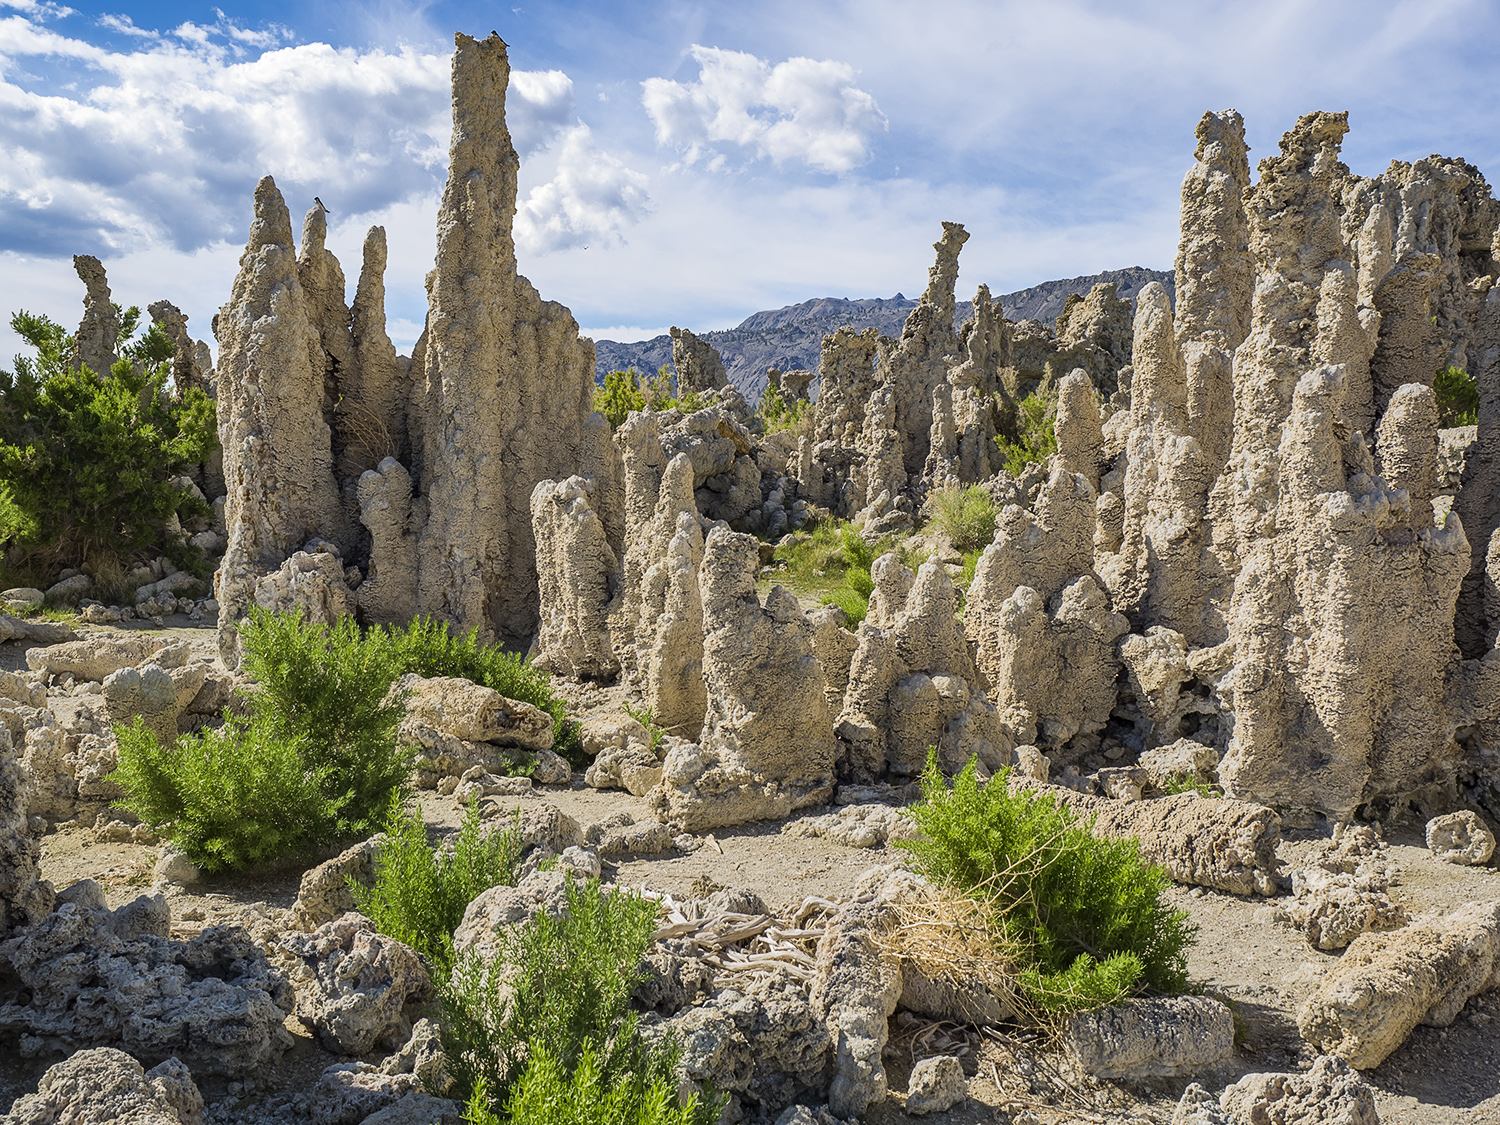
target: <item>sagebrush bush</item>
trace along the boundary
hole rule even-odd
[[[591,1042],[587,1044],[571,1074],[545,1046],[534,1049],[506,1107],[506,1121],[528,1125],[695,1125],[706,1120],[696,1091],[685,1105],[678,1105],[675,1069],[681,1052],[666,1044],[649,1047],[633,1040],[635,1056],[612,1082],[605,1082],[598,1053]],[[470,1098],[466,1116],[471,1125],[501,1125],[502,1119],[491,1111],[487,1092],[481,1088]]]
[[[560,1074],[575,1075],[587,1050],[593,1053],[597,1075],[588,1084],[602,1090],[615,1090],[628,1081],[644,1082],[646,1091],[673,1068],[654,1069],[649,1059],[664,1059],[662,1046],[650,1051],[641,1042],[629,1001],[642,976],[642,960],[660,911],[656,902],[620,888],[606,893],[596,879],[567,883],[567,912],[556,917],[541,911],[531,921],[500,932],[497,956],[488,961],[471,953],[460,957],[441,995],[444,1014],[443,1042],[446,1061],[464,1099],[486,1098],[488,1113],[499,1115],[518,1093],[529,1060],[544,1050],[552,1062],[533,1078],[538,1091]],[[717,1119],[720,1106],[712,1100],[695,1106],[693,1121],[706,1124]],[[664,1046],[674,1068],[676,1045],[669,1041]]]
[[[932,493],[932,522],[946,534],[954,549],[963,554],[981,549],[993,540],[996,528],[997,514],[992,497],[978,485],[964,488],[951,486]]]
[[[612,430],[617,429],[633,412],[651,409],[660,411],[676,409],[688,414],[704,406],[703,397],[694,391],[678,396],[675,384],[667,366],[663,365],[652,379],[645,379],[632,367],[625,371],[613,371],[606,374],[604,384],[595,388],[593,408],[604,415]]]
[[[477,801],[470,803],[460,830],[449,847],[430,848],[424,818],[393,802],[384,825],[385,838],[376,854],[374,885],[368,888],[350,879],[349,886],[361,912],[371,919],[378,930],[415,949],[433,969],[438,980],[449,973],[453,961],[452,939],[469,903],[482,892],[497,885],[513,885],[520,844],[516,830],[482,832]]]
[[[757,406],[756,414],[761,418],[767,434],[790,430],[809,432],[814,406],[808,399],[799,399],[788,403],[776,387],[768,386],[762,394]]]
[[[1437,399],[1440,427],[1447,428],[1477,424],[1478,397],[1476,380],[1458,367],[1449,365],[1436,373],[1433,386]]]
[[[928,878],[990,901],[1001,925],[1030,960],[1020,977],[1023,991],[1037,1008],[1058,1011],[1115,1000],[1143,987],[1170,993],[1181,992],[1187,985],[1186,951],[1197,932],[1185,912],[1173,909],[1163,897],[1170,883],[1163,869],[1143,861],[1135,840],[1098,838],[1049,794],[1008,792],[1008,769],[981,786],[973,760],[948,786],[933,754],[923,777],[923,799],[909,810],[921,830],[918,838],[898,844],[912,853]]]
[[[588,764],[582,749],[578,725],[568,719],[565,704],[553,692],[549,676],[526,661],[521,655],[507,652],[497,646],[480,646],[475,630],[461,636],[452,635],[441,621],[419,617],[404,628],[393,628],[384,634],[397,675],[415,673],[424,677],[460,677],[490,688],[507,697],[535,706],[553,716],[554,750],[577,768]]]
[[[253,606],[240,627],[244,669],[260,686],[249,698],[256,728],[303,746],[308,766],[321,778],[324,794],[335,810],[339,838],[361,838],[376,831],[394,797],[406,794],[414,755],[398,743],[395,731],[404,713],[403,701],[389,691],[400,670],[388,636],[378,631],[363,635],[352,617],[344,617],[332,626],[304,620],[298,613],[273,614]]]
[[[290,855],[298,855],[338,837],[337,817],[324,792],[328,785],[326,772],[309,767],[309,749],[303,737],[285,737],[261,724],[232,721],[220,729],[180,737],[164,747],[138,718],[132,727],[117,727],[118,767],[109,777],[128,791],[119,803],[148,824],[157,827],[199,867],[210,872],[240,870]]]
[[[178,395],[167,391],[174,346],[157,325],[132,343],[141,312],[133,308],[123,311],[118,351],[125,356],[108,372],[71,369],[74,336],[47,317],[21,312],[12,317],[11,327],[36,350],[33,357],[17,356],[12,372],[0,370],[0,540],[24,559],[45,567],[108,560],[134,561],[165,554],[185,569],[201,571],[202,558],[167,531],[172,517],[208,516],[207,505],[168,482],[206,458],[217,442],[214,404],[196,387]]]
[[[994,439],[1006,461],[1005,466],[1012,476],[1020,477],[1031,463],[1044,464],[1058,449],[1055,428],[1056,395],[1034,392],[1016,404],[1013,418],[1008,419],[1009,425]]]

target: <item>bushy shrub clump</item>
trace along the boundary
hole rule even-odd
[[[762,394],[757,407],[757,413],[762,420],[767,434],[790,430],[809,430],[814,406],[809,400],[801,399],[788,403],[776,387],[768,386]]]
[[[1008,791],[1008,770],[980,785],[973,760],[948,786],[933,755],[923,776],[923,799],[910,810],[921,831],[916,839],[899,844],[913,853],[922,871],[936,882],[990,902],[998,923],[1022,955],[1020,984],[1028,1000],[1039,1010],[1058,1012],[1112,1002],[1143,988],[1178,994],[1187,986],[1186,950],[1197,932],[1185,912],[1173,909],[1162,897],[1170,882],[1163,870],[1142,860],[1135,840],[1099,838],[1049,795]]]
[[[336,813],[339,839],[367,836],[379,828],[393,795],[403,793],[412,767],[413,754],[397,745],[396,729],[404,713],[403,701],[389,692],[400,670],[389,640],[377,630],[365,635],[350,616],[331,626],[306,620],[298,613],[273,614],[253,605],[240,627],[244,669],[260,686],[249,698],[254,724],[269,736],[300,742],[308,767],[325,779],[324,790]]]
[[[993,499],[984,489],[976,485],[963,488],[951,486],[932,493],[932,521],[949,539],[955,550],[962,554],[982,549],[994,539],[997,515]]]
[[[452,939],[471,900],[493,886],[513,885],[520,840],[514,829],[482,833],[478,805],[471,801],[458,834],[450,847],[434,849],[428,843],[425,822],[420,814],[407,812],[401,804],[393,802],[384,825],[385,838],[375,857],[375,882],[369,889],[352,880],[348,884],[361,912],[371,919],[378,930],[413,948],[425,959],[439,980],[449,975],[453,960]]]
[[[118,767],[109,777],[128,791],[119,803],[148,824],[156,826],[197,865],[207,872],[241,870],[286,856],[304,853],[339,836],[337,818],[325,793],[331,781],[326,770],[309,766],[310,748],[302,736],[288,738],[260,724],[231,721],[223,728],[180,737],[166,747],[138,719],[133,727],[117,727]]]
[[[109,373],[70,368],[74,337],[48,317],[19,312],[10,325],[35,351],[34,357],[17,356],[13,372],[0,371],[0,544],[19,549],[13,563],[51,568],[57,565],[137,560],[165,554],[186,569],[202,569],[202,560],[167,531],[173,514],[183,518],[209,515],[205,504],[168,482],[206,457],[217,443],[214,404],[197,388],[176,395],[167,391],[174,345],[156,325],[133,342],[141,311],[134,307],[121,313],[122,326],[117,351],[124,356]]]
[[[460,957],[442,994],[444,1056],[475,1121],[572,1122],[658,1120],[706,1125],[718,1118],[720,1106],[715,1099],[690,1104],[688,1117],[642,1117],[663,1089],[674,1092],[679,1048],[669,1039],[650,1046],[641,1039],[629,1001],[642,976],[642,959],[657,921],[657,903],[625,890],[603,891],[595,880],[567,883],[567,912],[556,917],[542,911],[530,921],[500,933],[498,954],[490,962],[471,954]],[[610,1118],[585,1117],[587,1097],[621,1099]]]
[[[1029,463],[1044,464],[1058,449],[1055,429],[1056,395],[1034,392],[1016,404],[1014,416],[995,439],[1005,460],[1005,467],[1012,476],[1021,477]]]
[[[1458,367],[1449,365],[1436,373],[1433,386],[1437,399],[1440,427],[1447,428],[1477,424],[1478,397],[1476,380]]]
[[[654,377],[648,380],[639,375],[633,367],[625,371],[615,371],[607,373],[603,386],[595,388],[593,407],[605,416],[612,430],[617,429],[631,413],[649,408],[656,410],[678,409],[686,414],[701,409],[704,404],[702,396],[692,391],[679,396],[674,389],[674,379],[669,373],[667,366],[663,365]]]

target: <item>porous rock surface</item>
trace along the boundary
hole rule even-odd
[[[202,1125],[204,1101],[187,1067],[172,1057],[147,1070],[133,1056],[114,1048],[102,1047],[78,1052],[48,1069],[39,1083],[36,1093],[19,1097],[1,1120],[7,1125]]]
[[[413,1028],[404,1013],[407,1005],[430,999],[434,988],[415,951],[378,931],[366,917],[351,912],[306,934],[292,934],[282,938],[282,946],[302,961],[302,968],[293,981],[298,986],[296,1015],[332,1051],[345,1055],[364,1055],[380,1044],[395,1046],[405,1043]]]
[[[1253,1073],[1244,1076],[1215,1097],[1196,1082],[1186,1087],[1172,1118],[1172,1125],[1261,1125],[1265,1123],[1308,1123],[1312,1125],[1378,1125],[1380,1118],[1375,1105],[1374,1091],[1358,1072],[1337,1056],[1320,1056],[1305,1073]]]
[[[1420,1024],[1446,1028],[1472,996],[1500,986],[1500,901],[1473,903],[1442,917],[1424,917],[1393,933],[1364,933],[1351,944],[1296,1014],[1301,1037],[1324,1052],[1342,1057],[1358,1070],[1378,1066]]]
[[[65,893],[66,900],[54,913],[0,945],[0,953],[27,988],[30,1002],[0,1004],[0,1029],[72,1048],[115,1045],[148,1062],[175,1056],[200,1073],[238,1076],[250,1073],[291,1045],[281,1022],[292,1008],[292,990],[241,925],[216,925],[185,942],[169,940],[169,909],[164,898],[145,896],[112,912],[106,908],[102,891],[88,880]]]
[[[1192,1075],[1228,1058],[1234,1048],[1234,1025],[1232,1013],[1224,1004],[1209,997],[1182,996],[1129,1000],[1069,1017],[1062,1034],[1063,1050],[1082,1071],[1096,1077],[1138,1079],[1153,1076]]]

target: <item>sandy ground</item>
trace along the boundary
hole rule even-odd
[[[1013,1028],[982,1032],[897,1016],[887,1057],[893,1095],[865,1119],[882,1124],[921,1120],[941,1125],[997,1121],[1168,1122],[1185,1081],[1161,1080],[1127,1087],[1073,1076],[1036,1036]],[[1337,955],[1317,952],[1298,934],[1276,923],[1269,901],[1176,886],[1170,894],[1200,928],[1188,962],[1195,987],[1232,1003],[1242,1027],[1235,1056],[1218,1071],[1198,1078],[1214,1090],[1248,1072],[1305,1069],[1315,1056],[1296,1034],[1295,1011]],[[904,853],[889,847],[861,850],[783,834],[781,823],[721,830],[698,850],[606,865],[606,878],[687,897],[721,886],[753,889],[776,911],[791,910],[809,895],[842,898],[868,866],[901,861]],[[1500,992],[1473,1000],[1450,1029],[1419,1028],[1385,1063],[1365,1075],[1377,1090],[1381,1120],[1402,1125],[1500,1124]],[[1419,824],[1387,826],[1391,856],[1401,870],[1393,890],[1412,915],[1500,896],[1500,874],[1493,865],[1473,870],[1440,863],[1423,846]],[[93,830],[68,829],[44,838],[43,874],[60,888],[86,876],[100,881],[115,906],[149,890],[157,848],[95,841]],[[175,927],[184,935],[203,923],[269,907],[290,907],[303,869],[295,866],[257,875],[207,882],[171,899]],[[248,1086],[204,1087],[217,1104],[209,1120],[252,1120],[251,1104],[277,1090],[308,1087],[335,1058],[319,1048],[294,1019],[287,1022],[298,1046]],[[970,1075],[970,1102],[945,1114],[909,1119],[900,1107],[912,1058],[958,1051]],[[623,811],[642,821],[651,818],[644,802],[620,791],[592,791],[576,780],[571,787],[549,787],[518,801],[550,801],[585,826]],[[31,1088],[49,1060],[25,1060],[0,1050],[0,1109]],[[456,830],[462,812],[452,798],[423,793],[420,803],[435,837]],[[584,716],[618,708],[618,692],[574,687],[571,702]],[[1291,864],[1320,842],[1314,834],[1288,832],[1279,855]],[[171,631],[211,650],[213,632],[179,627]],[[0,664],[17,666],[18,654],[4,651]]]

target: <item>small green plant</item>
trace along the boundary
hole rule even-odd
[[[535,1049],[506,1107],[507,1121],[529,1125],[695,1125],[708,1119],[695,1091],[684,1105],[678,1105],[675,1071],[681,1052],[668,1043],[647,1047],[637,1038],[631,1042],[633,1058],[628,1061],[612,1084],[604,1081],[599,1054],[591,1041],[586,1043],[572,1074],[545,1046]],[[501,1119],[491,1113],[483,1096],[469,1100],[469,1121],[478,1125],[500,1125]]]
[[[169,482],[205,458],[217,443],[215,406],[199,389],[167,393],[174,347],[158,325],[132,342],[141,315],[138,307],[119,312],[122,326],[116,350],[124,356],[106,373],[72,368],[73,335],[47,317],[18,312],[10,327],[34,349],[34,356],[16,356],[13,371],[0,371],[0,544],[12,549],[12,565],[28,560],[46,568],[104,560],[132,561],[165,554],[187,570],[201,570],[202,558],[167,530],[173,517],[208,516],[208,506]]]
[[[409,812],[393,801],[384,824],[385,837],[375,857],[375,882],[369,889],[351,879],[348,884],[359,908],[379,930],[416,950],[433,968],[437,979],[447,978],[453,963],[452,939],[469,903],[483,891],[498,885],[514,885],[520,838],[514,828],[482,833],[478,803],[471,800],[460,830],[450,846],[434,849],[428,845],[426,825],[420,813]]]
[[[128,791],[120,803],[148,824],[157,827],[196,864],[208,872],[241,870],[289,855],[298,855],[338,837],[336,818],[324,793],[329,784],[328,769],[309,768],[310,749],[304,737],[285,738],[262,725],[231,721],[219,730],[206,729],[163,746],[138,718],[133,726],[116,728],[119,753],[118,766],[109,777]]]
[[[643,1047],[629,1001],[642,976],[642,959],[659,914],[658,903],[622,889],[605,892],[596,880],[568,882],[566,912],[555,916],[543,911],[528,922],[499,933],[499,951],[491,961],[471,954],[460,957],[442,994],[444,1056],[463,1097],[485,1113],[500,1114],[513,1098],[535,1096],[524,1081],[532,1061],[545,1051],[549,1063],[528,1080],[538,1092],[580,1070],[586,1053],[593,1056],[588,1074],[571,1080],[599,1090],[614,1090],[633,1080],[649,1091],[659,1078],[668,1079],[672,1068],[661,1068],[668,1058],[675,1067],[675,1043],[667,1042],[665,1055]],[[713,1102],[694,1105],[694,1123],[716,1121],[720,1106]],[[538,1117],[512,1117],[516,1120],[545,1120]]]
[[[568,719],[565,705],[552,691],[550,678],[518,654],[507,652],[497,646],[479,645],[476,631],[455,637],[441,621],[419,617],[404,629],[394,628],[387,634],[396,674],[415,673],[424,677],[450,676],[468,679],[508,697],[537,707],[553,716],[554,751],[566,758],[576,768],[587,764],[576,724]]]
[[[976,485],[963,488],[952,486],[934,492],[931,497],[932,507],[932,522],[945,533],[955,549],[961,554],[982,549],[992,541],[995,534],[997,515],[993,499],[984,489]]]
[[[796,429],[802,429],[809,424],[812,416],[812,403],[806,399],[794,400],[788,404],[777,387],[768,386],[762,394],[757,407],[757,413],[763,421],[767,434]]]
[[[399,673],[388,641],[378,630],[364,636],[352,618],[344,617],[332,626],[304,620],[298,613],[274,614],[254,606],[240,626],[244,670],[260,684],[249,700],[256,726],[277,737],[304,745],[309,767],[323,779],[324,793],[337,812],[338,836],[351,839],[370,835],[382,821],[393,797],[405,794],[413,761],[411,751],[399,745],[395,733],[404,711],[403,700],[392,695],[389,688]]]
[[[1478,397],[1476,380],[1458,367],[1449,365],[1438,371],[1433,384],[1437,399],[1440,427],[1448,428],[1477,424]]]
[[[1055,431],[1056,396],[1033,392],[1017,404],[1012,433],[999,434],[995,439],[1006,462],[1005,467],[1012,476],[1021,477],[1029,463],[1043,464],[1058,449]]]
[[[1176,795],[1184,793],[1194,793],[1208,799],[1220,798],[1224,795],[1221,790],[1207,782],[1199,781],[1193,773],[1181,772],[1172,775],[1167,781],[1163,791],[1168,795]]]
[[[624,709],[627,715],[642,725],[646,730],[650,739],[649,748],[653,753],[658,749],[667,732],[656,723],[653,709],[649,707],[637,708],[626,702]]]
[[[628,371],[612,371],[606,374],[603,386],[595,389],[593,408],[604,415],[612,431],[617,428],[628,418],[629,414],[646,408],[645,398],[639,387],[639,376],[632,366]]]
[[[1008,769],[980,785],[974,760],[947,785],[933,753],[923,777],[923,800],[909,810],[921,830],[917,838],[897,845],[910,851],[928,878],[990,902],[1000,925],[1027,959],[1019,979],[1024,995],[1040,1011],[1063,1012],[1117,1000],[1143,987],[1173,994],[1187,986],[1186,950],[1197,932],[1186,915],[1163,900],[1169,882],[1163,870],[1142,860],[1135,840],[1099,838],[1049,795],[1008,791]]]

